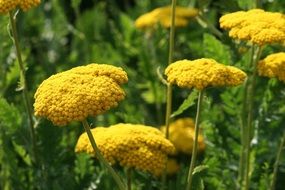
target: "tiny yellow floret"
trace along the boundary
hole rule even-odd
[[[153,10],[152,11],[142,15],[135,21],[135,26],[140,29],[151,28],[160,23],[163,27],[168,28],[171,26],[171,6],[167,6],[163,7],[157,8]],[[188,25],[189,19],[194,17],[198,15],[198,10],[193,8],[189,8],[177,6],[176,8],[175,21],[175,26],[178,27],[184,27]]]
[[[248,11],[241,11],[230,13],[225,15],[220,18],[220,24],[221,28],[228,29],[229,31],[229,36],[236,39],[249,41],[255,44],[260,45],[275,43],[279,43],[283,44],[285,41],[285,15],[281,13],[275,12],[267,12],[261,9],[253,9]]]
[[[41,1],[42,0],[20,0],[19,2],[19,6],[20,6],[22,10],[26,11],[32,8],[33,7],[35,7],[39,5]]]
[[[194,127],[195,125],[193,119],[189,118],[180,118],[169,124],[169,140],[174,144],[176,151],[177,155],[179,153],[189,154],[188,155],[192,154],[193,145],[194,139],[194,133],[195,135]],[[204,139],[202,135],[203,134],[199,134],[198,139],[198,151],[202,152],[203,151],[205,150],[205,146]],[[166,129],[164,125],[161,129],[162,133],[163,132],[164,134]]]
[[[258,62],[258,72],[260,76],[264,76],[267,77],[272,78],[276,77],[279,80],[285,82],[285,52],[281,52],[279,53],[271,54],[264,59]]]
[[[126,124],[123,123],[119,124],[113,125],[107,128],[103,127],[97,127],[91,130],[92,133],[96,141],[98,147],[105,158],[112,164],[118,163],[122,166],[135,168],[139,170],[148,172],[156,176],[160,176],[163,171],[166,160],[168,155],[174,153],[175,149],[172,143],[164,137],[164,134],[156,128],[148,126],[136,124]],[[86,133],[83,133],[79,138],[74,152],[86,152],[91,155],[96,156],[91,145]]]
[[[199,90],[202,90],[207,87],[237,86],[245,81],[246,75],[244,72],[237,68],[232,66],[227,66],[219,63],[212,59],[201,58],[203,59],[192,60],[194,61],[186,60],[180,60],[173,63],[168,66],[165,71],[165,75],[167,76],[167,81],[172,84],[176,84],[182,88],[195,88]]]
[[[20,0],[0,0],[0,14],[6,14],[10,11],[16,8]]]
[[[116,107],[120,101],[124,99],[125,93],[120,85],[127,82],[128,80],[126,72],[121,68],[109,65],[101,64],[94,64],[96,63],[85,66],[80,66],[67,71],[56,74],[43,81],[41,85],[38,88],[34,96],[35,100],[34,107],[36,116],[41,116],[46,117],[56,125],[61,126],[65,125],[72,121],[81,121],[85,119],[89,116],[95,116],[103,113],[113,107]]]
[[[31,8],[39,5],[41,1],[39,0],[0,0],[0,14],[6,14],[10,11],[11,11],[15,9],[19,6],[22,10],[26,11]]]

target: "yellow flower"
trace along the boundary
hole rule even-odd
[[[171,24],[171,6],[167,6],[163,7],[157,8],[150,12],[142,15],[135,21],[135,26],[140,29],[151,28],[155,26],[157,24],[161,24],[164,28],[169,28]],[[177,6],[176,9],[175,22],[175,26],[178,27],[185,27],[188,23],[190,18],[197,16],[199,10],[192,8],[181,7]]]
[[[281,43],[281,44],[285,42],[285,15],[281,13],[267,12],[263,10],[259,9],[253,9],[246,12],[242,11],[231,13],[225,15],[220,18],[220,24],[221,28],[228,29],[230,37],[242,40],[246,40],[251,42],[255,44],[261,45],[273,43]]]
[[[194,133],[194,125],[195,127],[194,121],[190,118],[182,118],[170,123],[169,128],[169,139],[174,145],[177,152],[177,153],[192,154]],[[204,151],[205,147],[204,139],[202,135],[200,134],[199,133],[198,140],[198,150],[200,151]],[[165,134],[165,127],[161,127],[161,131]]]
[[[0,0],[0,12],[1,14],[5,14],[12,10],[16,8],[19,2],[19,0]]]
[[[199,90],[201,90],[207,87],[212,86],[216,87],[217,86],[235,86],[241,84],[245,80],[246,76],[244,72],[237,68],[232,66],[226,66],[222,64],[216,62],[215,60],[211,59],[201,58],[203,59],[192,60],[194,61],[186,60],[181,60],[171,64],[166,68],[165,73],[167,76],[167,80],[172,84],[176,84],[180,87],[185,88],[191,88],[193,87]]]
[[[21,8],[22,9],[25,11],[27,11],[27,10],[32,8],[33,7],[38,6],[40,4],[41,0],[20,0],[19,5]]]
[[[39,5],[41,1],[39,0],[0,0],[0,14],[6,14],[10,11],[17,8],[17,6],[18,6],[25,11],[26,11],[31,8]]]
[[[167,158],[167,155],[173,153],[175,148],[171,142],[165,138],[163,134],[157,129],[153,127],[141,125],[133,124],[124,124],[123,123],[119,124],[113,125],[107,128],[101,127],[97,127],[91,130],[93,135],[96,140],[97,145],[104,157],[112,164],[118,163],[122,166],[127,167],[133,167],[139,170],[146,171],[151,173],[157,176],[161,174],[164,168],[164,164]],[[86,133],[83,133],[79,138],[75,150],[77,152],[86,152],[90,154],[95,156],[95,154]]]
[[[285,52],[281,52],[279,53],[271,54],[264,59],[258,62],[258,72],[260,76],[263,76],[271,78],[275,77],[279,79],[278,80],[285,82]]]
[[[127,82],[128,79],[125,71],[118,67],[102,64],[88,64],[90,65],[77,67],[67,71],[53,75],[41,83],[35,94],[35,100],[34,107],[36,116],[44,116],[51,120],[56,125],[62,126],[72,121],[82,121],[88,116],[94,116],[103,113],[113,107],[117,106],[119,101],[124,100],[125,94],[119,85]]]

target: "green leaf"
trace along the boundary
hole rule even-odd
[[[6,86],[10,86],[12,84],[16,83],[19,77],[20,70],[19,68],[19,64],[15,61],[12,66],[9,67],[9,70],[7,74],[6,75]]]
[[[213,35],[205,33],[203,36],[204,55],[205,57],[214,59],[220,63],[227,64],[225,65],[230,65],[232,64],[232,60],[230,50],[231,49],[213,36]]]
[[[198,165],[200,166],[196,166],[194,169],[193,174],[194,175],[203,171],[209,168],[209,166],[207,165]]]
[[[24,147],[20,145],[13,141],[12,144],[13,142],[14,149],[23,160],[29,167],[30,165],[31,167],[32,163],[30,156],[27,152]]]
[[[171,117],[174,117],[181,114],[182,113],[187,109],[194,105],[196,103],[194,102],[198,97],[198,92],[197,90],[193,90],[189,95],[187,98],[188,99],[185,99],[178,109],[173,113],[172,113]]]
[[[0,124],[1,128],[2,126],[6,127],[6,129],[5,131],[9,133],[14,133],[15,131],[19,126],[21,122],[21,116],[19,112],[15,106],[9,104],[4,98],[0,97]]]

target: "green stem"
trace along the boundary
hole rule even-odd
[[[166,126],[165,135],[166,139],[169,139],[169,132],[170,118],[172,107],[172,86],[169,82],[167,85],[167,96],[166,109],[165,126]],[[165,163],[164,170],[162,176],[162,184],[161,188],[162,190],[166,189],[166,184],[167,170],[168,164],[167,166],[168,158],[166,158]]]
[[[171,9],[171,22],[170,31],[169,44],[168,65],[169,65],[173,62],[174,44],[175,28],[175,24],[176,6],[176,0],[172,0]],[[170,117],[172,109],[172,86],[173,85],[169,84],[167,86],[167,95],[166,106],[165,125],[166,129],[165,131],[165,135],[168,140],[169,138],[169,131]],[[162,190],[165,189],[166,185],[167,166],[167,159],[166,161],[163,174],[162,175],[162,184],[161,188]]]
[[[273,176],[270,187],[270,190],[275,190],[276,179],[277,177],[278,168],[280,161],[281,154],[284,147],[285,139],[285,131],[281,140],[281,141],[277,154],[275,163],[274,165]]]
[[[246,143],[245,152],[245,171],[244,175],[243,188],[244,190],[248,190],[250,186],[250,182],[249,178],[250,178],[249,174],[250,170],[250,145],[252,137],[253,125],[253,107],[254,103],[255,89],[257,73],[257,66],[261,53],[262,49],[259,45],[255,51],[253,59],[253,73],[251,77],[251,80],[248,89],[247,103],[248,107],[247,118],[247,125],[244,132],[245,134],[245,145]]]
[[[18,89],[22,90],[22,93],[26,111],[28,115],[29,126],[32,143],[32,147],[33,153],[34,162],[36,162],[37,158],[36,149],[36,141],[34,125],[33,116],[33,112],[31,106],[31,105],[28,94],[27,85],[25,75],[25,68],[22,60],[21,51],[19,43],[19,40],[16,25],[16,13],[14,17],[12,13],[10,10],[9,14],[11,26],[13,41],[14,44],[16,49],[16,53],[20,70],[20,88]]]
[[[146,33],[145,32],[144,40],[146,48],[145,49],[145,54],[150,55],[151,55],[151,61],[147,60],[144,60],[143,63],[144,70],[148,79],[150,79],[150,88],[152,93],[154,97],[155,106],[156,112],[156,119],[160,125],[163,119],[162,118],[161,105],[159,101],[158,90],[156,86],[157,84],[155,80],[154,79],[153,71],[155,66],[156,68],[158,63],[157,59],[157,55],[153,41],[154,41],[153,36]]]
[[[167,86],[167,98],[166,113],[165,123],[166,129],[165,135],[168,140],[169,138],[169,131],[170,119],[172,107],[172,86],[173,85],[169,84]]]
[[[127,180],[127,190],[131,190],[133,188],[131,187],[132,181],[132,169],[131,168],[127,168],[126,172]]]
[[[223,35],[222,32],[219,31],[207,18],[203,16],[203,12],[196,17],[196,18],[198,22],[202,27],[206,27],[207,28],[215,35],[219,38],[221,39]]]
[[[96,156],[100,162],[105,166],[110,173],[117,184],[120,190],[126,190],[127,188],[127,187],[123,181],[120,177],[114,170],[110,165],[106,159],[104,158],[96,144],[96,143],[91,132],[90,127],[87,121],[85,120],[83,120],[82,123],[90,141]]]
[[[242,145],[240,154],[239,167],[238,181],[241,187],[243,186],[242,184],[244,180],[245,169],[246,165],[245,167],[246,161],[245,163],[246,147],[247,147],[246,142],[246,134],[247,120],[248,106],[247,102],[248,96],[248,91],[250,83],[250,81],[251,80],[247,79],[244,86],[243,94],[243,98],[241,116],[241,145]],[[251,48],[251,54],[248,67],[251,68],[253,65],[254,49],[255,49],[253,45]]]
[[[198,145],[199,126],[200,121],[200,117],[202,108],[203,96],[203,91],[202,89],[199,93],[197,109],[195,123],[195,133],[193,145],[191,161],[190,165],[187,179],[187,183],[186,190],[191,190],[192,181],[193,177],[193,173],[195,165],[197,155]]]
[[[174,48],[174,44],[175,28],[175,23],[176,7],[176,0],[172,0],[171,11],[171,22],[170,33],[169,46],[169,50],[168,65],[172,63],[173,59]]]

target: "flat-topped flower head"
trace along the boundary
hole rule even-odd
[[[164,166],[168,154],[174,153],[175,149],[173,145],[170,141],[165,138],[163,133],[157,129],[153,127],[135,124],[124,124],[122,123],[120,124],[113,125],[107,128],[101,127],[97,127],[91,130],[93,135],[96,140],[97,145],[106,160],[107,160],[112,164],[118,163],[122,166],[127,167],[131,167],[135,168],[139,170],[145,171],[157,176],[163,172]],[[96,156],[86,133],[83,133],[79,138],[75,150],[77,152],[86,152],[91,155]]]
[[[261,45],[273,43],[279,43],[283,44],[285,41],[285,15],[281,13],[269,12],[259,9],[253,9],[248,11],[241,11],[230,13],[225,15],[220,18],[220,24],[221,28],[230,30],[229,32],[229,36],[236,39],[244,40],[249,41],[255,44]]]
[[[244,72],[237,68],[232,66],[227,66],[219,63],[212,59],[201,58],[203,59],[192,60],[194,61],[187,60],[183,60],[177,61],[171,64],[166,68],[165,73],[167,77],[167,81],[172,84],[176,84],[182,88],[195,88],[199,90],[202,90],[207,87],[237,86],[245,81],[246,75]]]
[[[195,132],[194,127],[195,125],[193,119],[189,118],[182,118],[170,123],[169,128],[169,139],[174,145],[176,149],[176,153],[192,154],[194,136]],[[205,145],[203,136],[199,133],[198,140],[198,149],[199,151],[203,151],[205,149]],[[161,131],[165,134],[165,127],[161,127]]]
[[[16,8],[19,2],[19,0],[0,0],[0,14],[6,14],[10,11]]]
[[[20,6],[22,10],[26,11],[32,8],[33,7],[35,7],[39,5],[41,1],[42,0],[20,0],[19,2],[19,6]]]
[[[171,6],[167,6],[163,7],[157,8],[153,10],[152,11],[142,15],[135,21],[135,26],[140,29],[151,28],[160,23],[163,27],[168,28],[171,26]],[[198,15],[198,11],[197,9],[184,7],[177,6],[176,8],[175,21],[175,26],[178,27],[184,27],[188,25],[189,19],[194,17]]]
[[[258,62],[258,72],[260,76],[264,76],[267,77],[272,78],[276,77],[279,80],[285,82],[285,52],[281,52],[279,53],[271,54],[264,59]]]
[[[26,11],[31,8],[39,5],[41,1],[42,0],[0,0],[0,14],[6,14],[10,11],[14,10],[15,9],[19,6],[22,10]]]
[[[62,126],[67,124],[72,121],[81,121],[85,119],[89,116],[95,116],[103,113],[113,107],[116,107],[120,101],[124,99],[125,93],[119,85],[126,83],[128,79],[125,71],[121,68],[109,65],[92,63],[86,66],[80,66],[67,71],[56,74],[43,81],[41,85],[38,88],[35,94],[35,100],[34,107],[36,116],[41,116],[46,117],[56,125]]]

